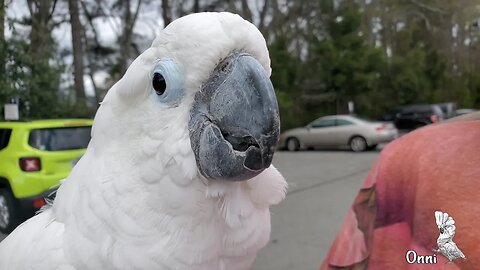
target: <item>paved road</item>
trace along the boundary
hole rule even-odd
[[[272,208],[272,235],[270,243],[259,255],[254,265],[254,270],[307,270],[318,269],[342,221],[347,210],[373,162],[378,155],[377,151],[362,153],[353,153],[346,151],[308,151],[295,153],[283,152],[278,152],[275,156],[274,164],[286,178],[290,186],[286,200],[279,205]],[[0,242],[5,236],[0,233]]]
[[[290,184],[289,192],[286,199],[279,205],[272,208],[272,234],[270,243],[258,256],[253,268],[255,270],[311,270],[318,269],[335,236],[354,197],[367,174],[370,167],[378,155],[377,151],[357,154],[345,151],[302,152],[296,153],[280,152],[276,154],[274,163]]]

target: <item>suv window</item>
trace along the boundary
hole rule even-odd
[[[433,112],[434,113],[439,116],[442,116],[443,117],[446,113],[442,111],[441,107],[439,106],[433,106],[432,110]]]
[[[426,114],[434,112],[432,106],[411,106],[413,107],[408,107],[404,108],[402,113],[406,115],[411,114],[416,114],[414,113],[422,114]]]
[[[39,129],[35,129],[31,131],[29,138],[29,145],[39,150],[52,151],[70,150],[87,148],[89,142],[91,137],[91,126],[86,126],[82,127],[54,128]]]
[[[0,129],[0,150],[1,150],[7,147],[10,139],[12,129]]]

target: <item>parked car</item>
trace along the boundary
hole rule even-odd
[[[450,102],[445,103],[435,104],[438,105],[441,109],[445,120],[456,116],[456,110],[457,106],[456,103]]]
[[[60,180],[65,178],[79,159],[83,155],[90,140],[92,120],[86,119],[66,119],[62,120],[41,120],[25,122],[0,122],[0,232],[9,233],[19,224],[32,215],[45,204],[44,198],[54,191]]]
[[[398,132],[392,123],[384,122],[376,122],[349,115],[335,115],[322,117],[315,120],[305,127],[289,130],[282,134],[280,140],[280,145],[291,151],[295,151],[300,149],[315,148],[324,148],[345,146],[349,146],[352,151],[358,152],[373,149],[380,143],[388,142],[394,139],[398,136]]]
[[[440,106],[438,105],[427,104],[423,105],[413,105],[402,107],[397,113],[392,121],[393,121],[397,129],[409,131],[422,127],[429,124],[444,120],[445,116]]]
[[[474,109],[469,109],[463,108],[461,109],[457,109],[456,112],[456,116],[464,115],[467,114],[472,113],[478,111]]]

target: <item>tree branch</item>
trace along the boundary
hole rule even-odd
[[[268,4],[268,0],[264,0],[264,4],[261,10],[260,15],[259,28],[264,28],[265,26],[264,24],[267,11]]]
[[[136,9],[132,20],[131,21],[128,29],[130,32],[133,31],[133,28],[137,19],[139,12],[142,1],[143,0],[138,0]]]
[[[34,15],[33,17],[34,12],[33,7],[33,0],[27,0],[27,6],[29,10],[31,17],[32,20],[34,20]]]
[[[414,13],[420,17],[422,18],[425,23],[426,28],[428,29],[426,30],[431,30],[431,25],[429,20],[427,16],[421,12],[417,10],[415,10],[411,12]]]
[[[113,20],[113,21],[109,18],[113,17],[111,14],[106,12],[104,7],[101,5],[101,1],[98,6],[101,11],[101,12],[104,16],[108,18],[108,20],[107,20],[111,27],[113,31],[115,31],[117,36],[121,35],[120,28],[121,28],[117,22],[116,24],[116,20]]]
[[[252,22],[252,14],[250,8],[248,6],[247,0],[242,0],[241,2],[242,10],[242,14],[246,20]]]
[[[83,9],[87,19],[88,23],[92,29],[94,36],[95,45],[98,47],[100,46],[98,38],[98,34],[95,27],[93,23],[93,17],[88,10],[84,1],[80,1],[82,8]],[[86,32],[85,34],[85,39],[86,37]]]
[[[56,7],[57,1],[58,0],[54,0],[53,3],[51,10],[48,15],[49,20],[51,17],[52,17]]]
[[[446,14],[447,13],[443,10],[433,7],[427,5],[423,3],[420,3],[416,0],[410,0],[411,3],[417,6],[427,10],[434,13]]]

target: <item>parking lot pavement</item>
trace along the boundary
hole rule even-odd
[[[308,151],[304,152],[279,152],[275,154],[274,164],[289,182],[289,192],[285,201],[272,208],[272,234],[270,243],[259,255],[254,265],[253,270],[304,270],[318,269],[330,246],[348,208],[379,152],[354,153],[347,151]],[[6,236],[0,234],[0,241]]]
[[[272,233],[270,243],[258,256],[253,268],[255,270],[307,270],[318,269],[343,221],[346,212],[379,152],[354,153],[345,151],[297,152],[296,153],[278,152],[275,157],[274,164],[286,178],[290,185],[287,197],[281,204],[272,208]]]

